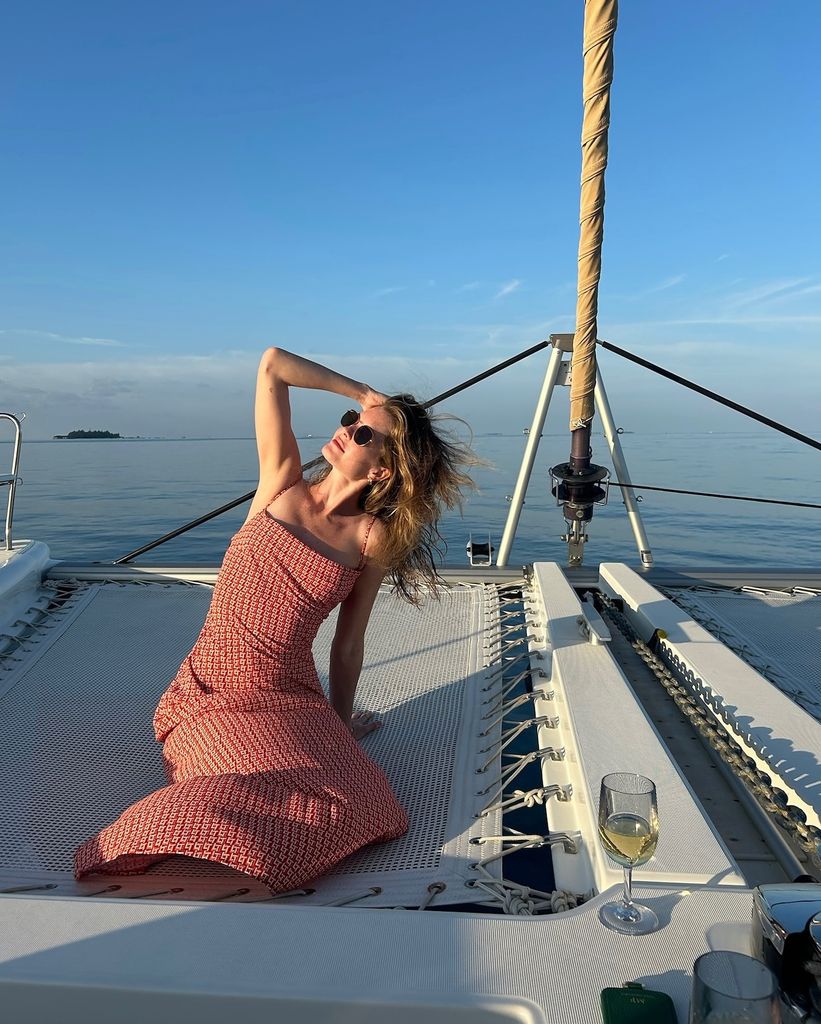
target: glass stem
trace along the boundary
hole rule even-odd
[[[633,905],[631,888],[632,878],[632,866],[626,866],[623,868],[624,874],[623,902],[626,907],[632,910]]]

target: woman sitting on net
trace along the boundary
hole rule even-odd
[[[353,713],[353,701],[363,661],[365,631],[380,584],[387,574],[398,593],[415,604],[423,587],[437,585],[434,555],[441,509],[459,504],[469,452],[441,435],[423,407],[408,395],[387,396],[316,363],[278,348],[265,351],[258,371],[255,411],[260,480],[248,517],[227,550],[202,632],[155,710],[154,725],[170,784],[132,805],[116,821],[80,847],[75,856],[75,874],[140,872],[171,854],[215,861],[259,878],[275,892],[296,888],[367,844],[399,838],[409,823],[383,772],[356,742],[381,724],[368,713]],[[328,465],[306,481],[291,424],[290,388],[324,389],[357,403],[321,451]],[[324,695],[312,657],[312,646],[321,622],[340,605],[330,659],[330,702]]]

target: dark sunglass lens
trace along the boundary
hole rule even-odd
[[[370,443],[373,438],[373,431],[368,425],[360,425],[353,435],[353,441],[360,446],[364,446]]]
[[[359,418],[359,414],[354,410],[348,410],[342,415],[340,422],[342,426],[347,427],[355,423]]]

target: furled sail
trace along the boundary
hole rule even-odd
[[[582,154],[579,249],[578,254],[578,290],[570,401],[570,431],[590,425],[594,414],[594,391],[596,380],[596,359],[597,309],[604,221],[605,187],[604,178],[608,155],[608,133],[610,117],[610,90],[613,73],[613,42],[617,21],[617,0],[585,0],[584,43]]]

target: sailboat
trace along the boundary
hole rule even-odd
[[[5,550],[0,561],[0,729],[4,784],[0,816],[0,998],[8,1020],[222,1021],[365,1022],[597,1022],[602,989],[631,983],[668,994],[686,1020],[694,960],[711,948],[757,953],[751,922],[759,886],[798,886],[806,921],[821,909],[821,731],[821,697],[812,660],[821,604],[821,572],[668,571],[654,563],[596,361],[598,284],[608,93],[616,12],[614,0],[587,0],[585,27],[585,128],[579,299],[575,334],[555,334],[540,345],[550,356],[500,550],[468,568],[443,570],[450,590],[418,612],[381,593],[374,610],[359,697],[364,707],[377,700],[387,728],[373,737],[367,752],[383,767],[413,823],[407,837],[361,851],[303,890],[281,894],[217,864],[170,857],[143,874],[73,879],[70,856],[79,843],[165,779],[147,723],[157,698],[201,628],[217,567],[136,565],[137,551],[112,564],[56,562],[42,542],[11,537],[22,441],[20,423],[7,413],[17,440],[7,487]],[[658,926],[645,934],[626,934],[603,925],[599,911],[622,890],[622,871],[599,842],[600,780],[614,771],[649,777],[658,788],[659,828],[656,854],[634,870],[636,900],[653,910]],[[568,567],[538,561],[513,569],[507,562],[548,404],[557,386],[571,385],[571,456],[553,469],[554,495],[567,524]],[[639,552],[638,564],[584,564],[588,525],[611,486],[621,489]],[[589,431],[595,405],[601,415],[618,480],[592,462]],[[327,664],[333,622],[324,624],[314,649],[318,665]],[[809,1008],[785,991],[797,1015]]]

